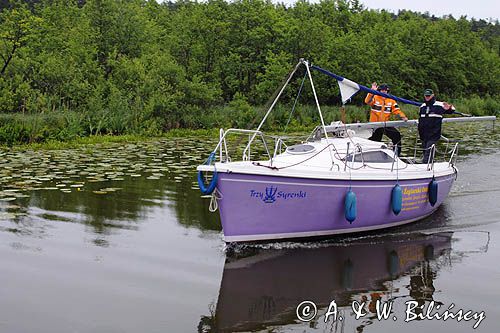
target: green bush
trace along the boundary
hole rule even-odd
[[[358,1],[330,0],[315,2],[299,1],[289,7],[263,0],[227,1],[176,1],[172,2],[107,0],[69,1],[37,1],[33,7],[25,1],[9,0],[0,9],[0,55],[3,60],[0,72],[0,142],[7,144],[53,140],[72,140],[81,136],[110,135],[157,135],[177,128],[210,129],[221,127],[255,128],[267,110],[266,101],[277,92],[300,58],[365,85],[373,81],[390,83],[393,94],[411,99],[420,99],[424,88],[433,88],[440,98],[453,102],[459,111],[476,115],[499,114],[500,68],[498,22],[448,17],[437,18],[426,14],[402,11],[397,14],[363,8]],[[265,129],[280,130],[315,126],[320,123],[307,71],[300,67],[266,124]],[[336,81],[313,70],[312,74],[326,123],[341,119],[339,93]],[[358,94],[346,108],[346,122],[367,121],[368,107],[363,104],[363,94]],[[418,109],[412,106],[401,106],[409,118],[417,118]],[[295,111],[291,115],[292,103],[302,85],[302,91]]]

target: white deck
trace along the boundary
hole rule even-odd
[[[314,146],[314,150],[306,153],[294,154],[285,151],[271,160],[261,161],[245,161],[224,163],[216,162],[215,167],[218,172],[224,172],[285,177],[325,179],[382,180],[396,179],[398,177],[402,180],[428,178],[434,176],[438,177],[452,174],[456,171],[448,162],[434,163],[432,171],[427,164],[409,164],[396,157],[395,163],[352,162],[348,161],[345,167],[346,162],[341,159],[346,158],[347,146],[349,142],[349,153],[353,152],[355,146],[359,145],[364,153],[371,151],[382,151],[394,158],[394,152],[386,148],[384,143],[372,141],[359,137],[341,138],[323,139],[316,141],[303,143],[309,145]],[[214,171],[214,166],[200,165],[197,170],[206,171]],[[276,169],[267,167],[275,167]]]

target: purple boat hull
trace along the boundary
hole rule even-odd
[[[435,178],[438,183],[437,202],[432,207],[428,199],[428,186],[431,178],[398,181],[403,193],[401,211],[397,216],[391,209],[391,191],[396,184],[396,180],[332,180],[283,177],[230,173],[219,173],[217,188],[221,194],[219,206],[225,242],[321,236],[364,231],[390,227],[412,222],[432,214],[446,198],[455,178],[454,174]],[[357,196],[357,209],[356,218],[351,224],[346,220],[344,209],[345,196],[350,187]]]

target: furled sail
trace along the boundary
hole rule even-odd
[[[311,68],[316,70],[336,79],[338,83],[340,89],[342,101],[344,104],[353,96],[360,91],[363,91],[384,97],[387,97],[406,104],[410,104],[412,105],[419,106],[423,103],[420,102],[409,100],[395,96],[390,94],[386,94],[376,90],[374,90],[343,77],[335,74],[319,67],[311,64]]]

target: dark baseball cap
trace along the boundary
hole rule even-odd
[[[433,90],[431,89],[425,89],[424,94],[424,96],[430,96],[434,94]]]
[[[389,85],[387,84],[383,84],[379,86],[377,90],[379,91],[384,90],[385,90],[389,91],[390,89]]]

